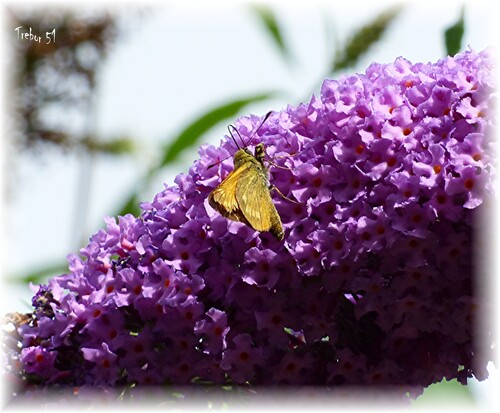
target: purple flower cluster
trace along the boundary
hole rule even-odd
[[[490,342],[488,326],[476,327],[486,302],[473,287],[481,275],[473,262],[473,219],[493,194],[492,132],[494,124],[492,62],[488,52],[469,51],[433,64],[412,64],[401,57],[389,65],[373,64],[363,74],[323,81],[320,98],[272,114],[249,143],[264,142],[270,160],[270,182],[297,204],[272,194],[285,231],[284,242],[223,217],[207,205],[207,196],[231,170],[235,144],[227,137],[218,148],[203,144],[198,161],[148,203],[143,203],[141,217],[127,216],[106,220],[106,229],[97,232],[79,255],[69,255],[69,272],[38,287],[29,320],[16,326],[22,349],[11,354],[25,383],[40,385],[101,386],[209,383],[228,384],[398,385],[402,395],[443,379],[485,378]],[[240,118],[234,125],[247,142],[262,119],[256,116]]]

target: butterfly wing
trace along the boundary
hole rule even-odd
[[[216,210],[223,216],[231,220],[244,223],[258,231],[269,231],[279,240],[283,240],[284,234],[280,217],[273,203],[269,192],[267,175],[267,171],[261,160],[252,155],[246,150],[239,150],[235,155],[234,162],[235,168],[209,195],[208,199],[210,206]]]
[[[269,231],[279,240],[283,239],[284,235],[280,217],[272,200],[270,195],[266,173],[264,168],[258,168],[258,173],[253,173],[242,175],[238,181],[236,189],[236,199],[240,209],[251,227],[259,231]]]
[[[209,205],[223,216],[234,221],[241,222],[249,224],[242,212],[236,198],[236,190],[238,182],[247,172],[248,174],[249,166],[243,165],[231,172],[208,196]]]

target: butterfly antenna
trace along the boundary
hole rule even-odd
[[[273,112],[274,111],[269,111],[264,117],[262,121],[252,134],[247,144],[246,145],[241,135],[234,125],[229,125],[228,128],[229,133],[231,137],[235,143],[238,149],[242,148],[238,145],[237,141],[234,136],[232,131],[235,131],[238,136],[243,144],[244,144],[244,147],[247,147],[255,136],[258,131],[267,120],[269,117]],[[219,164],[226,159],[230,157],[229,155],[228,157],[213,164],[208,165],[206,169],[209,169]]]
[[[257,133],[270,116],[273,112],[274,111],[268,111],[259,125],[254,131],[251,135],[248,141],[245,145],[245,147],[250,145],[251,142],[254,138]]]
[[[237,142],[237,141],[234,136],[232,130],[234,130],[238,135],[240,139],[241,140],[242,140],[241,136],[238,131],[234,126],[230,124],[228,127],[228,131],[235,144],[238,149],[242,149],[241,148]],[[228,159],[230,156],[227,157],[219,161],[214,163],[207,166],[207,169],[209,169],[217,165],[218,165],[226,159]]]
[[[241,148],[238,144],[232,132],[233,129],[236,132],[240,139],[243,144],[243,140],[239,132],[233,124],[232,126],[232,124],[228,126],[228,130],[231,137],[236,145],[238,149],[242,149]]]

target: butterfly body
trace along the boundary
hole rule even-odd
[[[264,163],[265,151],[264,144],[260,143],[256,146],[254,155],[246,148],[238,150],[234,156],[234,169],[209,195],[208,199],[210,206],[216,210],[223,216],[231,220],[244,223],[258,231],[269,231],[279,240],[283,240],[284,234],[280,217],[272,201],[269,188],[268,171]]]

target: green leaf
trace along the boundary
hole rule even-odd
[[[444,34],[445,38],[445,44],[447,53],[449,56],[453,56],[460,51],[463,37],[465,29],[464,21],[465,7],[463,6],[461,10],[461,14],[459,20],[454,24],[446,29]]]
[[[260,20],[262,24],[269,34],[283,56],[288,59],[292,56],[284,41],[284,39],[279,26],[277,20],[273,11],[270,7],[264,4],[254,4],[250,6],[252,10]]]
[[[366,54],[372,45],[379,41],[390,24],[399,14],[402,8],[401,6],[393,6],[380,14],[367,24],[358,29],[347,41],[342,50],[337,51],[333,62],[331,66],[331,71],[333,72],[355,66],[359,59]]]
[[[237,100],[224,104],[213,109],[195,120],[182,131],[166,146],[163,157],[157,169],[162,168],[176,159],[180,152],[187,148],[195,145],[199,142],[201,137],[212,128],[222,121],[229,119],[235,116],[240,112],[242,108],[252,103],[268,99],[273,96],[273,93],[265,93]]]
[[[166,165],[174,161],[183,150],[197,144],[205,133],[222,121],[235,117],[246,105],[271,98],[275,93],[270,92],[239,99],[221,105],[200,116],[192,122],[173,139],[172,142],[166,145],[162,159],[158,164],[150,168],[139,187],[144,188],[148,186],[154,176]],[[140,214],[139,202],[142,192],[136,189],[128,198],[119,210],[114,216],[120,215],[122,216],[130,213],[136,216]]]
[[[12,276],[4,278],[8,283],[19,284],[26,284],[30,282],[37,284],[42,283],[49,279],[50,277],[68,272],[68,266],[67,262],[63,262],[48,266],[44,268],[31,272],[20,277]]]
[[[435,383],[429,386],[424,390],[423,394],[413,401],[410,407],[414,409],[438,408],[443,407],[447,409],[458,407],[462,408],[467,407],[472,408],[476,405],[473,394],[468,386],[461,384],[455,379],[448,381],[444,378],[441,382]]]

